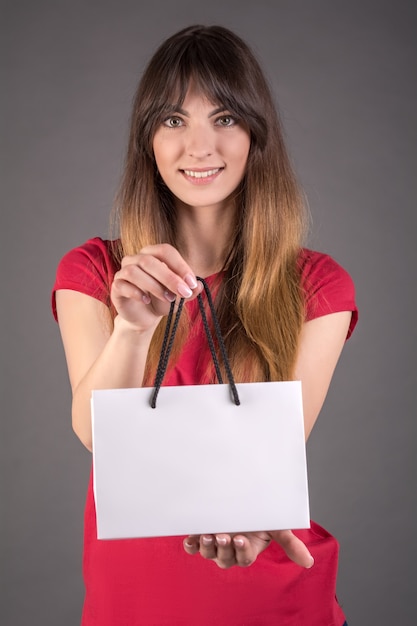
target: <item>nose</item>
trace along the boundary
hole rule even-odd
[[[202,125],[199,125],[188,129],[187,138],[186,149],[188,156],[201,160],[214,153],[214,139],[212,130]]]

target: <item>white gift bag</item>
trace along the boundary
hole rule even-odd
[[[234,384],[216,384],[172,387],[161,387],[155,409],[157,391],[150,388],[97,390],[92,393],[93,462],[94,489],[97,517],[98,539],[106,539],[305,528],[310,526],[301,383],[297,381]]]
[[[92,399],[93,427],[93,465],[98,535],[99,539],[265,530],[304,528],[309,526],[309,514],[301,387],[299,382],[237,384],[241,404],[237,406],[231,401],[229,385],[213,385],[161,388],[156,409],[150,407],[151,388],[94,391]]]

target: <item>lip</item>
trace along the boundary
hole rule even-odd
[[[224,169],[224,167],[215,167],[197,168],[194,167],[190,168],[183,168],[179,170],[185,179],[195,185],[203,185],[208,184],[214,181],[221,173]]]

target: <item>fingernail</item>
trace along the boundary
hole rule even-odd
[[[239,547],[243,547],[244,543],[244,540],[240,538],[234,538],[234,544]]]
[[[145,304],[149,304],[151,303],[151,299],[148,295],[144,294],[142,297],[142,299]]]
[[[211,545],[213,541],[212,537],[203,537],[202,540],[203,545],[207,546]]]
[[[196,288],[198,283],[197,282],[195,277],[191,274],[187,274],[186,276],[185,274],[184,280],[188,286],[192,289]]]
[[[227,539],[224,537],[217,537],[216,535],[216,540],[217,544],[222,545],[220,546],[225,546],[227,542]]]
[[[176,300],[176,295],[169,291],[165,291],[164,294],[165,299],[172,303],[173,302]]]
[[[315,562],[313,557],[311,555],[311,561],[309,565],[308,564],[307,569],[309,569],[314,565],[314,561]]]
[[[192,548],[194,544],[186,540],[185,539],[184,544],[185,546],[189,548]]]
[[[179,284],[177,289],[179,294],[183,297],[186,298],[190,297],[192,294],[192,293],[191,289],[184,284]]]

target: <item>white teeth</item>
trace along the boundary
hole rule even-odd
[[[202,171],[184,170],[184,173],[188,176],[198,178],[206,178],[215,174],[221,169],[217,168],[212,170]]]

